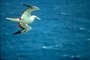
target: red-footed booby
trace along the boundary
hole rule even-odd
[[[35,19],[41,20],[41,19],[34,15],[31,15],[31,12],[34,11],[39,10],[39,8],[35,6],[23,5],[25,6],[29,7],[28,8],[22,12],[21,18],[7,18],[5,19],[10,20],[14,22],[18,22],[20,28],[22,28],[22,30],[20,30],[12,34],[18,34],[26,32],[32,29],[33,28],[28,25],[28,24],[32,23]]]

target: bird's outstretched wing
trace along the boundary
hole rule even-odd
[[[28,8],[23,11],[21,17],[22,18],[26,18],[31,16],[31,12],[34,11],[39,10],[39,8],[35,6],[25,5],[22,6],[27,6]]]
[[[17,34],[24,33],[32,29],[33,28],[27,25],[28,24],[19,23],[19,26],[23,29],[18,31],[14,33],[13,34],[13,35]]]

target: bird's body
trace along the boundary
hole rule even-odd
[[[27,25],[31,23],[35,20],[35,18],[40,20],[41,19],[34,15],[29,14],[33,11],[39,10],[39,8],[35,6],[23,5],[29,7],[28,9],[24,10],[20,18],[6,18],[6,19],[16,22],[18,22],[20,27],[23,29],[12,34],[18,34],[26,32],[32,29],[33,28]]]
[[[21,20],[19,21],[22,23],[30,24],[31,23],[34,21],[36,16],[32,15],[31,17],[24,18]]]

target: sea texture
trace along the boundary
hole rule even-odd
[[[1,59],[2,60],[90,60],[90,0],[0,0],[0,38],[1,44],[0,43],[1,51],[1,55],[0,53]],[[32,6],[36,6],[40,8],[40,10],[33,12],[32,11],[32,15],[35,15],[42,19],[41,20],[37,20],[37,19],[31,24],[28,25],[32,27],[32,30],[26,33],[15,35],[13,35],[11,34],[21,29],[22,28],[18,27],[18,23],[7,20],[5,19],[8,18],[20,18],[23,10],[24,10],[28,7],[22,6],[22,4],[27,4]]]

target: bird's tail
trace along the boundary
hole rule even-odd
[[[19,18],[7,18],[5,19],[10,20],[16,22],[20,22]]]

